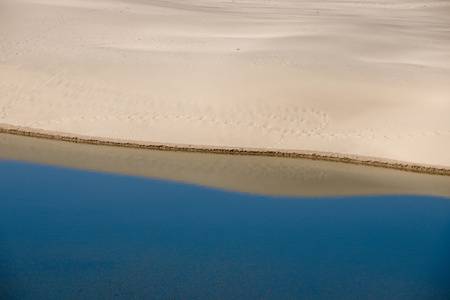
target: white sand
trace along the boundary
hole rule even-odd
[[[319,151],[377,157],[422,164],[450,167],[450,2],[429,0],[318,1],[284,0],[277,1],[249,0],[83,0],[0,0],[0,123],[75,134],[160,143]]]

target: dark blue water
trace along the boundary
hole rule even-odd
[[[5,161],[0,162],[0,299],[10,299],[109,299],[114,298],[193,299],[450,299],[450,199],[419,196],[387,196],[323,198],[281,198],[240,194],[177,183]]]

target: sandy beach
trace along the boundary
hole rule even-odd
[[[152,143],[214,149],[257,149],[264,151],[330,153],[346,157],[372,157],[379,161],[398,161],[450,170],[450,1],[342,1],[184,0],[112,0],[0,0],[0,119],[1,127],[32,132],[56,132],[61,135],[91,137],[103,140],[123,140],[144,144]]]

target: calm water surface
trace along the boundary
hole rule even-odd
[[[69,169],[0,160],[0,299],[120,298],[183,299],[362,299],[449,299],[450,291],[450,199],[420,196],[380,196],[325,198],[282,198],[235,193],[178,183]]]

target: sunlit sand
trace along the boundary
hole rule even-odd
[[[0,123],[33,130],[47,130],[61,133],[139,142],[210,147],[324,152],[392,160],[450,169],[450,1],[300,1],[294,0],[268,1],[170,0],[85,1],[73,0],[1,0],[0,5]]]

